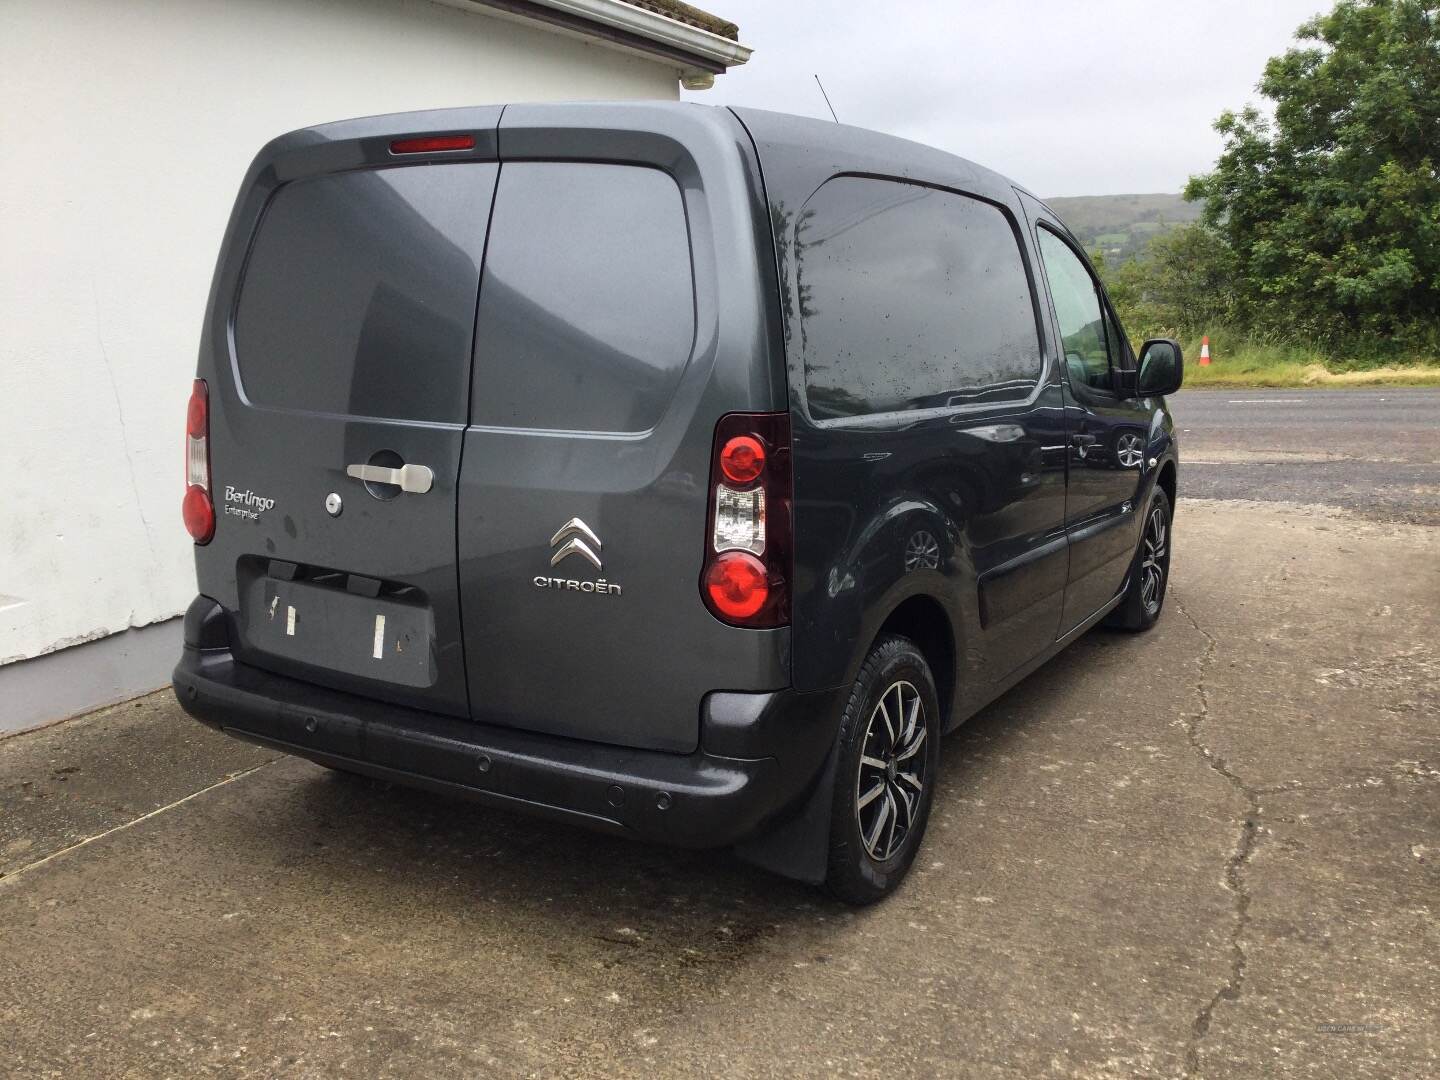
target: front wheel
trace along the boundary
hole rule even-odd
[[[1171,552],[1173,513],[1166,491],[1156,486],[1148,503],[1139,546],[1131,570],[1128,587],[1124,598],[1107,620],[1105,625],[1133,631],[1149,630],[1159,618],[1168,586]]]
[[[893,892],[907,874],[922,841],[929,815],[939,761],[939,705],[933,677],[922,653],[908,638],[887,635],[875,645],[863,664],[844,709],[839,736],[839,756],[832,806],[826,887],[837,898],[854,905],[872,904]]]

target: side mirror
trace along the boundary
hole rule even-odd
[[[1141,397],[1162,396],[1173,393],[1181,387],[1184,375],[1182,350],[1179,344],[1171,339],[1158,338],[1145,341],[1141,348],[1136,383],[1136,394]]]

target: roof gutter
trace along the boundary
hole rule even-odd
[[[747,62],[753,49],[718,35],[618,0],[437,0],[445,5],[466,10],[487,8],[499,13],[542,22],[583,37],[598,39],[623,50],[661,57],[675,62],[688,89],[701,89],[713,82],[713,75]]]

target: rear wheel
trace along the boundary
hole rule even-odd
[[[873,903],[893,892],[905,877],[921,844],[928,820],[939,759],[939,707],[934,681],[923,654],[906,637],[886,636],[877,643],[862,666],[842,715],[838,762],[832,808],[826,888],[840,900],[857,905]]]
[[[1133,631],[1149,630],[1160,617],[1168,584],[1171,550],[1172,508],[1166,492],[1157,486],[1152,493],[1142,528],[1140,544],[1132,568],[1125,598],[1106,621],[1106,625]]]

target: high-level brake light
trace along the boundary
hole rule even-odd
[[[207,544],[213,536],[215,527],[215,514],[210,492],[208,396],[207,384],[201,379],[195,379],[187,410],[186,435],[186,490],[182,505],[182,516],[187,530],[197,544]]]
[[[710,508],[707,525],[706,555],[701,584],[702,595],[711,612],[727,624],[755,628],[770,628],[788,624],[792,542],[791,501],[790,430],[788,413],[726,414],[717,424],[712,455]]]
[[[395,154],[407,154],[462,151],[473,149],[475,145],[475,137],[471,135],[449,135],[445,136],[428,136],[394,140],[390,145],[390,153]]]

